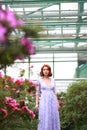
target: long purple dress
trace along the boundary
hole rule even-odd
[[[53,78],[51,78],[51,82],[50,86],[47,86],[42,78],[39,78],[38,83],[39,84],[37,88],[36,93],[37,94],[41,93],[39,104],[39,119],[38,130],[60,130],[60,121],[59,117],[58,106],[57,99],[55,93],[55,82]]]

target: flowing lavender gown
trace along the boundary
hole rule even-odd
[[[38,82],[39,84],[37,88],[36,93],[37,94],[41,93],[39,104],[39,119],[38,130],[60,130],[60,121],[59,117],[58,106],[57,99],[55,95],[55,82],[53,78],[51,78],[51,82],[50,86],[47,86],[42,78],[39,78]]]

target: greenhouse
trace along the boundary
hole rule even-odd
[[[38,24],[44,29],[43,33],[47,36],[46,37],[37,39],[33,39],[33,43],[35,44],[36,48],[36,53],[33,57],[32,55],[31,58],[30,64],[34,66],[33,71],[38,74],[38,68],[43,64],[47,63],[51,65],[53,73],[53,76],[61,87],[61,91],[66,88],[66,83],[67,85],[70,81],[71,82],[77,78],[86,78],[87,76],[87,68],[86,70],[87,62],[86,64],[87,57],[86,59],[87,54],[86,52],[87,46],[86,41],[87,43],[87,33],[86,29],[87,25],[87,2],[84,0],[79,0],[74,2],[73,0],[66,1],[56,0],[53,1],[49,0],[46,1],[42,0],[33,0],[29,1],[23,0],[20,1],[16,0],[3,0],[5,1],[0,1],[0,2],[3,6],[3,9],[7,7],[16,13],[20,18],[24,20],[25,23],[30,25],[36,23],[34,24]],[[28,59],[27,59],[21,63],[17,64],[15,63],[11,68],[7,67],[7,74],[10,75],[13,73],[14,69],[26,69],[25,76],[27,79],[30,76],[28,66],[29,66]],[[33,79],[37,78],[33,73]],[[13,76],[18,76],[18,70],[17,73]],[[20,35],[16,33],[15,35]],[[10,72],[9,69],[11,70]]]
[[[82,85],[84,87],[86,83],[87,77],[87,0],[0,0],[0,32],[1,30],[0,39],[0,76],[2,79],[2,75],[9,76],[16,79],[22,77],[23,80],[30,80],[36,82],[39,77],[41,65],[47,64],[51,66],[52,70],[52,75],[56,82],[56,89],[57,93],[62,95],[61,98],[64,98],[62,94],[66,93],[70,85],[74,88],[74,83],[79,82],[75,84],[78,88],[80,94],[80,90],[83,91],[83,89],[78,87],[81,81],[83,82]],[[70,119],[66,121],[66,118],[61,113],[61,118],[64,118],[65,122],[61,122],[62,126],[61,130],[87,130],[87,122],[83,123],[81,122],[76,124],[74,129],[73,126],[74,122]],[[30,46],[31,48],[29,52],[30,53],[26,53],[26,48],[21,47],[18,43],[20,38],[21,45],[25,44],[22,38],[20,37],[26,34],[26,38],[29,38],[31,44],[32,43],[35,50]],[[16,129],[12,128],[7,129],[0,126],[1,130],[28,130],[30,129],[24,128],[20,128]],[[13,22],[11,18],[16,16],[17,19],[15,21],[19,23],[16,25],[13,19]],[[79,117],[76,117],[75,121],[78,120],[81,115],[78,113]],[[7,78],[5,86],[9,83]],[[8,13],[10,13],[12,17],[8,17]],[[69,94],[66,98],[68,103],[68,101]],[[3,14],[4,10],[6,10],[4,16]],[[5,16],[8,19],[5,22]],[[11,13],[14,11],[15,16]],[[87,95],[85,91],[83,95]],[[87,104],[84,100],[83,104]],[[33,130],[34,130],[33,126],[30,130]],[[71,93],[75,92],[73,90],[69,90],[73,92]],[[6,31],[4,27],[7,27]],[[70,118],[73,117],[73,113]],[[76,91],[77,95],[79,93]],[[87,87],[84,89],[87,90]],[[78,127],[80,123],[80,127]],[[66,122],[71,121],[68,123]],[[21,89],[24,90],[24,88]],[[82,106],[85,107],[85,105]],[[1,112],[0,115],[1,117]],[[2,122],[1,118],[0,119]]]

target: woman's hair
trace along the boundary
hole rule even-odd
[[[48,68],[49,72],[48,76],[52,76],[51,67],[49,65],[45,64],[41,67],[40,76],[44,76],[43,72],[43,68],[46,67]]]

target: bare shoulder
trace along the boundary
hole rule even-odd
[[[55,81],[56,80],[52,77],[51,76],[51,81]]]

